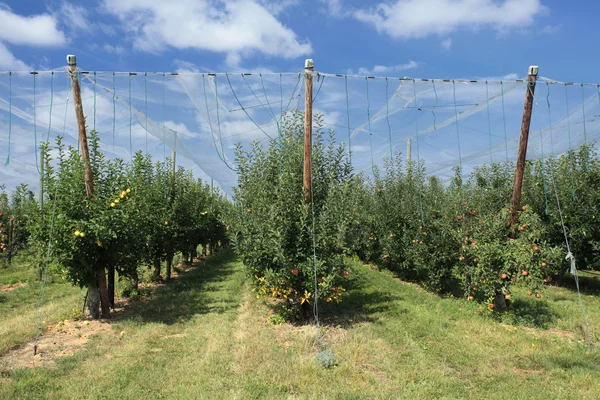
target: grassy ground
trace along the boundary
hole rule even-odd
[[[41,282],[37,281],[37,274],[34,268],[23,262],[16,262],[13,266],[0,270],[0,355],[8,349],[27,340],[34,338],[38,328],[38,310],[36,306],[41,290]],[[54,324],[80,311],[85,292],[72,286],[61,279],[53,276],[48,276],[45,292],[45,305],[43,309],[43,327]]]
[[[269,322],[270,312],[262,299],[256,299],[246,285],[241,264],[230,252],[223,252],[160,290],[148,301],[137,303],[132,310],[113,323],[111,332],[93,337],[82,351],[58,361],[55,367],[30,370],[0,370],[0,398],[104,398],[134,399],[159,398],[222,399],[232,398],[315,399],[382,399],[397,398],[420,399],[518,399],[533,398],[556,399],[596,399],[600,390],[600,354],[581,344],[581,314],[575,293],[566,288],[549,288],[541,301],[517,292],[514,312],[503,317],[506,322],[516,322],[519,326],[510,326],[481,313],[476,304],[428,294],[416,286],[400,282],[388,274],[354,263],[343,303],[322,308],[320,339],[314,326],[274,325]],[[587,293],[583,299],[593,332],[599,332],[600,299]],[[332,349],[340,365],[328,371],[314,363],[315,353],[324,348]]]

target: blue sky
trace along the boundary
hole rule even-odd
[[[600,4],[594,1],[488,0],[395,0],[384,2],[368,2],[352,0],[316,0],[176,1],[177,7],[159,0],[113,0],[76,2],[64,1],[20,0],[5,2],[0,20],[4,19],[0,36],[5,53],[10,52],[15,60],[5,56],[0,61],[1,69],[44,69],[62,66],[66,52],[78,53],[81,66],[91,70],[171,71],[177,68],[177,60],[193,63],[200,69],[219,72],[263,68],[275,71],[295,71],[302,68],[304,58],[313,57],[319,70],[340,73],[370,69],[377,65],[388,67],[386,75],[449,78],[484,76],[501,76],[512,73],[525,74],[528,64],[539,64],[543,75],[559,80],[598,82],[594,48]],[[407,71],[402,66],[412,66],[411,59],[417,66]]]
[[[0,67],[7,70],[22,67],[37,69],[56,68],[63,65],[66,52],[78,53],[81,66],[91,70],[170,71],[176,69],[178,60],[192,63],[202,70],[225,71],[264,68],[276,71],[296,71],[302,68],[304,58],[313,57],[319,70],[340,73],[363,68],[371,70],[377,65],[388,67],[386,75],[449,78],[484,76],[501,76],[511,73],[525,74],[528,64],[540,64],[542,75],[559,80],[598,82],[594,48],[600,4],[593,1],[496,0],[398,0],[368,2],[352,0],[283,0],[207,1],[115,0],[93,1],[20,0],[4,3],[0,36],[5,56],[9,51],[15,58],[1,57]],[[407,71],[400,66],[412,66],[417,66]]]
[[[157,75],[99,74],[95,86],[91,76],[82,78],[84,105],[89,125],[96,125],[109,156],[131,157],[131,151],[146,150],[160,158],[176,144],[182,164],[206,179],[213,178],[230,193],[236,177],[221,160],[232,161],[234,144],[276,137],[280,110],[296,108],[303,91],[301,72],[306,58],[314,58],[316,71],[360,76],[348,80],[349,102],[346,106],[344,79],[328,76],[314,105],[324,116],[325,128],[335,129],[342,140],[352,143],[355,169],[368,172],[392,151],[404,150],[409,137],[412,141],[412,157],[426,160],[434,174],[451,174],[451,166],[464,162],[468,166],[514,158],[526,86],[514,81],[526,75],[529,64],[539,64],[541,76],[561,82],[600,82],[594,48],[600,4],[589,1],[508,0],[392,0],[368,3],[355,0],[185,0],[166,2],[159,0],[110,0],[81,2],[62,0],[23,0],[4,3],[0,8],[0,71],[57,70],[57,75],[27,73],[0,76],[0,167],[0,183],[25,181],[35,187],[38,175],[35,157],[38,142],[61,135],[76,146],[77,129],[69,96],[69,82],[64,73],[65,54],[77,54],[80,68],[90,71],[180,71],[177,77]],[[572,133],[574,145],[594,136],[600,122],[600,92],[594,87],[539,85],[534,116],[530,158],[565,151]],[[405,76],[422,78],[481,79],[480,83],[420,82],[392,80]],[[557,144],[551,149],[543,148],[544,141]],[[214,77],[201,75],[206,72],[222,73]],[[391,78],[367,80],[368,75]],[[253,76],[243,77],[238,72],[253,72]],[[555,141],[545,140],[554,133]]]

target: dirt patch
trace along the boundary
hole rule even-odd
[[[105,320],[81,321],[71,321],[67,320],[49,328],[46,332],[42,333],[38,341],[36,355],[34,356],[34,346],[35,342],[31,342],[5,353],[0,359],[0,367],[11,369],[43,367],[54,366],[56,359],[73,355],[79,350],[88,342],[90,337],[98,334],[117,333],[113,331],[110,323]]]
[[[27,283],[21,282],[17,283],[16,283],[0,287],[0,293],[4,293],[12,291],[25,286],[27,285]]]
[[[532,370],[516,368],[513,368],[513,371],[518,373],[521,377],[524,381],[525,380],[533,375],[539,375],[545,373],[545,371],[543,370]]]
[[[125,298],[118,298],[115,302],[115,306],[111,313],[112,318],[108,320],[84,320],[74,321],[66,320],[49,327],[40,335],[37,345],[36,355],[34,357],[34,341],[25,344],[0,355],[0,372],[8,370],[23,368],[50,367],[54,365],[57,359],[73,355],[84,347],[93,335],[114,335],[122,338],[126,332],[118,332],[112,328],[112,323],[118,321],[133,312],[132,304],[144,301],[148,299],[133,300]],[[194,265],[181,264],[176,266],[172,274],[173,281],[205,260],[203,258],[195,260]],[[140,288],[145,287],[152,294],[168,283],[158,282],[156,283],[140,283]],[[10,291],[26,285],[26,282],[0,287],[0,292]],[[164,338],[182,338],[188,334],[174,334]],[[107,359],[112,356],[106,355]]]
[[[539,338],[546,337],[558,337],[565,340],[573,341],[577,340],[577,334],[571,331],[552,328],[545,330],[527,327],[520,326],[518,329],[529,333]],[[516,328],[512,325],[503,324],[501,325],[507,328],[512,329]]]
[[[182,338],[188,336],[188,334],[186,333],[177,333],[179,334],[174,334],[162,337],[162,339]]]

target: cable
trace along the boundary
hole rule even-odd
[[[455,83],[453,80],[453,94],[454,108],[456,123],[457,144],[458,148],[458,154],[459,162],[460,174],[462,175],[463,171],[462,162],[460,139],[458,121],[458,116],[456,104],[456,90]],[[464,202],[464,194],[462,186],[462,181],[461,184],[460,189],[462,201]]]
[[[567,249],[566,261],[567,259],[570,263],[570,272],[574,277],[578,294],[578,298],[585,325],[586,342],[590,347],[592,344],[592,338],[590,330],[590,327],[585,310],[582,300],[577,269],[575,263],[575,258],[571,251],[567,233],[560,205],[560,202],[557,188],[554,177],[554,167],[552,164],[551,169],[551,175],[553,187],[555,193],[559,215]]]
[[[133,156],[132,137],[132,105],[131,86],[131,82],[132,78],[130,77],[132,76],[130,73],[128,81],[129,99],[129,136],[130,152],[131,160],[133,160]]]
[[[54,227],[56,210],[56,204],[58,201],[57,194],[58,196],[58,180],[55,184],[55,191],[53,203],[52,219],[51,220],[49,238],[46,258],[43,273],[43,277],[42,286],[39,299],[38,306],[38,327],[35,339],[34,350],[34,356],[36,355],[39,338],[40,337],[43,325],[43,309],[45,289],[47,280],[47,273],[51,252]]]
[[[502,114],[503,120],[504,133],[505,143],[505,151],[506,159],[505,161],[507,170],[508,172],[508,144],[507,133],[506,120],[505,109],[504,92],[503,83],[504,82],[500,81],[501,91]]]
[[[419,114],[415,120],[415,124],[417,151],[417,169],[419,176],[419,205],[421,221],[421,225],[425,228],[424,215],[422,196],[423,194],[422,191],[422,183],[420,177],[420,156],[419,133],[418,122]],[[417,104],[416,82],[417,81],[413,80],[413,87],[414,103]],[[408,160],[409,165],[412,164],[412,160]]]
[[[574,201],[575,197],[574,177],[573,175],[573,154],[571,142],[571,132],[569,112],[568,91],[567,85],[565,83],[565,91],[566,111],[566,115],[568,126],[568,140],[569,148],[570,168],[570,172],[572,188],[572,198]]]
[[[315,102],[321,90],[321,88],[323,85],[325,78],[325,76],[323,76],[317,73],[317,78],[319,82],[320,79],[320,84],[314,97],[312,100],[313,104]],[[322,76],[322,80],[321,78]]]
[[[144,80],[145,100],[145,148],[147,154],[148,152],[148,131],[147,127],[148,115],[148,96],[147,77],[147,73],[145,73],[144,76]]]
[[[97,79],[96,72],[94,72],[93,92],[93,130],[96,131],[96,91]]]
[[[240,107],[245,114],[252,122],[256,127],[260,129],[263,134],[264,134],[270,139],[274,141],[275,139],[268,134],[262,128],[249,114],[240,101],[237,95],[234,90],[230,80],[228,74],[225,75],[233,95],[237,102]],[[217,114],[218,112],[218,105],[217,107]],[[215,78],[215,83],[216,81],[216,76]],[[215,85],[216,87],[216,82]],[[217,118],[218,120],[218,115]]]
[[[49,142],[50,134],[52,125],[52,121],[53,101],[54,91],[53,87],[54,77],[54,73],[53,71],[51,75],[50,88],[50,95],[51,93],[49,112],[49,123],[47,135],[46,140],[46,142]]]
[[[113,122],[112,131],[113,147],[114,149],[115,143],[115,138],[116,118],[116,80],[114,72],[113,74]]]
[[[165,74],[163,74],[162,85],[162,105],[161,110],[163,138],[162,142],[163,146],[163,161],[166,162],[166,142],[165,109]],[[164,199],[166,199],[167,193],[167,181],[165,178],[164,187]]]
[[[487,113],[488,131],[489,137],[490,159],[490,165],[493,165],[493,159],[492,144],[491,121],[489,103],[488,81],[486,79],[485,83],[486,87],[486,95]]]
[[[386,118],[388,129],[389,136],[390,156],[390,162],[392,161],[393,157],[392,135],[391,127],[389,119],[389,99],[388,86],[389,82],[387,78],[386,79]]]
[[[36,77],[37,73],[36,72],[32,72],[33,78],[33,112],[34,134],[34,142],[35,156],[36,168],[38,172],[38,173],[41,177],[42,174],[39,167],[39,163],[37,151],[38,150],[37,137],[37,128],[36,105]]]
[[[432,85],[435,97],[435,104],[432,109],[433,119],[433,129],[436,130],[436,117],[435,110],[438,106],[438,99],[437,90],[435,84],[435,80],[432,79]]]
[[[372,171],[375,177],[375,170],[373,154],[373,150],[372,137],[371,126],[370,105],[371,105],[369,97],[369,87],[368,83],[369,77],[365,78],[366,86],[367,107],[368,125],[369,140],[370,144],[371,159],[371,163]]]
[[[585,99],[584,88],[583,83],[581,86],[582,102],[583,122],[584,144],[587,144],[587,132],[586,125],[585,120],[586,122],[585,111]],[[587,164],[586,166],[586,172],[587,170]]]
[[[8,166],[10,162],[11,154],[11,147],[12,125],[12,72],[10,72],[9,75],[9,115],[8,138],[8,150],[7,157],[5,162],[5,166]]]
[[[347,78],[345,75],[345,84],[346,106],[347,122],[348,136],[348,154],[349,162],[352,163],[351,139],[350,117],[349,106],[349,98],[348,87]],[[599,91],[599,95],[600,97],[600,93]],[[600,102],[600,98],[599,96],[599,100]]]

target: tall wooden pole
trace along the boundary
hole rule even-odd
[[[304,145],[304,168],[303,185],[305,196],[305,203],[310,203],[312,200],[312,189],[311,166],[312,131],[312,125],[313,119],[312,115],[313,85],[313,79],[314,63],[312,59],[307,59],[305,62],[305,81],[306,85],[305,96],[305,122],[304,126],[305,130]]]
[[[69,74],[72,82],[73,98],[79,133],[79,138],[81,149],[81,154],[84,165],[84,178],[87,198],[91,199],[93,192],[93,174],[91,166],[86,130],[84,113],[81,98],[81,94],[77,70],[76,58],[73,54],[67,56]],[[105,271],[104,267],[100,267],[96,270],[98,282],[98,288],[100,293],[102,317],[106,318],[110,318],[110,312]]]
[[[513,226],[518,222],[518,212],[520,208],[522,186],[528,140],[530,126],[531,120],[534,95],[538,72],[538,66],[530,66],[528,71],[527,88],[523,114],[520,138],[515,175],[513,190],[511,214],[510,221],[510,225]]]

